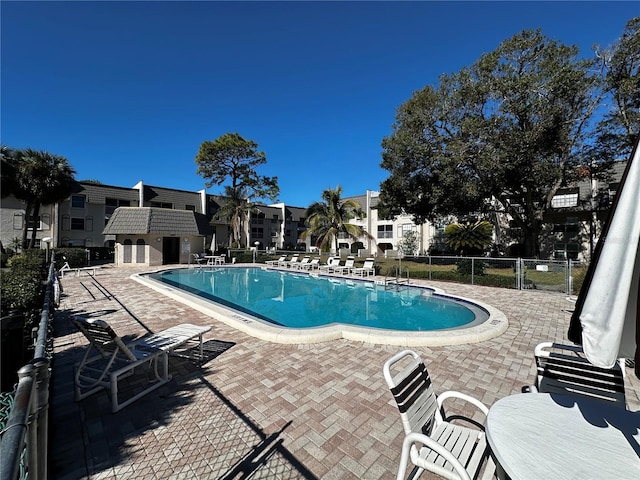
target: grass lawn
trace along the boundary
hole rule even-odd
[[[481,260],[487,264],[483,273],[474,275],[459,273],[456,263],[461,259],[457,258],[433,257],[431,264],[428,257],[421,257],[417,260],[415,259],[404,258],[400,261],[395,258],[376,257],[377,275],[395,277],[399,265],[401,269],[401,276],[406,279],[408,271],[409,278],[418,278],[443,281],[508,288],[517,288],[514,261],[490,258]],[[524,288],[563,292],[566,291],[566,268],[551,268],[547,271],[538,270],[534,267],[527,266],[525,269]],[[573,269],[572,293],[574,296],[578,293],[586,272],[586,266]],[[258,262],[263,262],[270,259],[277,259],[279,256],[265,255],[259,255]],[[356,258],[356,266],[361,266],[366,258]]]

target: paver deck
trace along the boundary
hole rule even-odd
[[[275,344],[253,338],[129,279],[130,274],[150,269],[103,268],[97,276],[64,277],[62,301],[55,320],[53,374],[51,401],[50,479],[237,479],[395,479],[403,436],[400,419],[381,374],[384,361],[401,348],[343,340],[307,345]],[[451,293],[491,304],[506,314],[510,324],[506,333],[490,341],[446,347],[415,347],[427,364],[437,392],[452,389],[469,393],[489,405],[498,399],[520,391],[522,386],[532,384],[535,377],[533,347],[543,340],[565,341],[572,304],[563,294],[534,291],[521,291],[437,282],[423,282]],[[73,366],[88,345],[84,337],[73,329],[69,319],[72,314],[104,319],[122,336],[137,336],[183,323],[214,326],[205,337],[208,358],[201,366],[176,357],[169,361],[174,380],[113,415],[107,394],[102,392],[76,403],[73,394]],[[640,408],[640,382],[628,370],[627,399],[632,409]]]

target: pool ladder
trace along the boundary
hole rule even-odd
[[[397,291],[399,291],[403,283],[408,286],[409,282],[409,269],[405,267],[404,271],[406,274],[406,278],[402,278],[403,268],[399,267],[395,269],[395,276],[385,275],[384,286],[385,290],[394,289]]]

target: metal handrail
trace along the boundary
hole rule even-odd
[[[51,350],[48,346],[48,331],[54,308],[53,295],[54,282],[57,282],[54,253],[51,259],[45,291],[45,297],[35,344],[34,358],[18,371],[18,382],[13,403],[5,429],[1,432],[0,445],[0,480],[13,480],[20,478],[43,480],[47,478],[48,433],[50,362]]]

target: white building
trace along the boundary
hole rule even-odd
[[[418,241],[417,250],[412,254],[425,254],[433,243],[436,233],[436,227],[429,222],[418,225],[413,222],[411,215],[400,215],[392,219],[381,219],[378,214],[379,191],[367,190],[364,195],[343,198],[346,200],[352,200],[358,203],[366,214],[366,218],[353,220],[350,222],[361,226],[372,235],[372,239],[366,238],[355,240],[350,239],[342,235],[338,242],[340,249],[348,249],[355,254],[359,249],[363,250],[362,254],[381,255],[395,255],[405,234],[412,231],[416,233]]]

